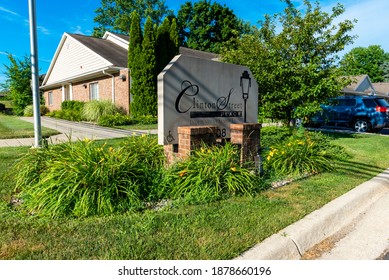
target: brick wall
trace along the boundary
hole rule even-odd
[[[192,151],[201,147],[202,143],[209,145],[214,145],[221,140],[216,137],[216,126],[183,126],[178,128],[178,145],[165,145],[164,149],[168,164],[170,164],[177,160],[186,158],[190,155]],[[225,139],[236,145],[240,148],[240,160],[242,164],[255,161],[255,157],[259,151],[260,147],[260,133],[261,125],[259,124],[242,123],[242,124],[230,124],[231,134],[231,139]]]
[[[112,77],[105,75],[100,77],[72,84],[73,100],[81,101],[85,102],[90,101],[89,93],[90,87],[89,89],[90,84],[94,83],[98,83],[99,87],[99,100],[112,100]],[[129,86],[128,69],[124,69],[114,75],[115,99],[115,105],[124,109],[125,112],[129,113],[129,102],[130,104]],[[51,112],[53,110],[58,110],[61,108],[62,98],[62,87],[59,88],[45,91],[44,93],[45,103]],[[53,91],[53,105],[48,105],[48,93]],[[122,76],[124,77],[122,80]]]

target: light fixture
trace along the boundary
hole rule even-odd
[[[248,71],[245,70],[240,78],[240,84],[242,91],[242,97],[244,101],[244,123],[246,123],[246,116],[247,104],[247,100],[249,96],[249,92],[251,85],[251,79],[249,74]]]
[[[85,82],[83,85],[84,88],[87,88],[87,84]]]
[[[122,74],[122,76],[121,74],[119,78],[123,81],[126,81],[126,75]]]

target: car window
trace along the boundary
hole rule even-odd
[[[356,104],[356,100],[354,99],[337,99],[337,102],[333,105],[338,106],[355,106]]]
[[[389,105],[387,101],[385,99],[381,98],[377,98],[376,100],[375,98],[376,103],[380,106],[389,107]]]
[[[370,108],[375,107],[377,106],[376,102],[372,99],[364,99],[362,100],[365,106],[366,107]]]

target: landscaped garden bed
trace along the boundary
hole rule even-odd
[[[221,169],[215,164],[206,165],[211,158],[200,158],[213,152],[204,148],[195,160],[172,167],[167,173],[152,172],[143,167],[138,170],[144,170],[143,176],[151,175],[151,179],[140,192],[142,201],[150,202],[154,201],[167,202],[156,210],[147,203],[117,211],[100,213],[93,211],[85,216],[83,211],[65,211],[52,216],[50,211],[36,205],[29,209],[23,201],[30,193],[22,191],[21,183],[16,182],[14,163],[16,158],[22,157],[28,149],[22,148],[0,149],[2,175],[8,178],[0,182],[0,219],[5,222],[0,225],[0,258],[5,259],[231,259],[250,247],[377,174],[389,166],[389,159],[382,158],[381,150],[385,148],[389,139],[375,135],[330,135],[321,145],[328,144],[348,155],[331,161],[331,168],[312,172],[313,176],[294,181],[283,187],[275,190],[270,188],[272,181],[283,178],[282,172],[271,172],[271,158],[275,155],[274,148],[283,153],[276,145],[280,140],[271,141],[285,132],[279,131],[261,137],[268,147],[263,154],[267,174],[256,180],[249,192],[236,190],[221,189],[220,196],[207,196],[203,199],[196,198],[196,193],[205,194],[195,187],[209,187],[219,183],[223,186],[228,185],[230,181],[211,182],[211,178],[217,178],[227,174],[234,175],[241,167],[232,161]],[[75,145],[84,145],[84,153],[90,153],[85,162],[96,156],[96,163],[111,153],[122,153],[127,144],[121,143],[117,140],[112,142],[81,142]],[[295,138],[295,144],[302,147],[300,136],[295,134],[294,138],[284,137],[288,142]],[[149,152],[154,153],[150,146],[143,150],[137,145],[138,154]],[[23,203],[14,205],[10,201],[19,196]],[[66,169],[70,172],[75,166],[70,164],[56,170]],[[153,140],[149,136],[142,139],[151,145]],[[208,185],[200,183],[201,178],[207,179]],[[196,192],[192,193],[185,188],[192,186]],[[111,159],[113,166],[121,163],[117,160]],[[68,176],[79,183],[80,177]],[[54,176],[56,168],[51,173],[39,174]],[[141,164],[160,164],[145,161]],[[102,172],[102,169],[94,168],[94,172]],[[63,151],[61,157],[70,156]],[[49,157],[49,161],[56,161],[55,157]],[[207,172],[201,173],[204,168],[209,168]],[[224,170],[222,175],[215,170]],[[304,145],[313,144],[306,140]],[[267,160],[272,150],[274,154]],[[173,192],[173,186],[179,188]],[[101,163],[110,159],[106,157]],[[125,181],[130,179],[123,175]],[[226,154],[234,154],[231,150]],[[112,176],[108,180],[114,182]],[[44,169],[50,169],[47,164]],[[40,165],[33,165],[39,169]],[[90,145],[86,150],[85,145]]]

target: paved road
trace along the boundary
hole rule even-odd
[[[97,125],[79,122],[74,122],[46,117],[42,117],[41,120],[42,127],[50,128],[58,131],[60,134],[52,136],[48,139],[48,143],[58,143],[68,141],[69,137],[73,141],[86,138],[91,139],[102,139],[119,138],[150,133],[153,134],[157,133],[156,129],[147,131],[143,130],[124,130],[102,127]],[[34,138],[19,138],[17,139],[0,139],[0,147],[17,146],[34,146]],[[21,117],[22,120],[33,123],[33,117]]]

